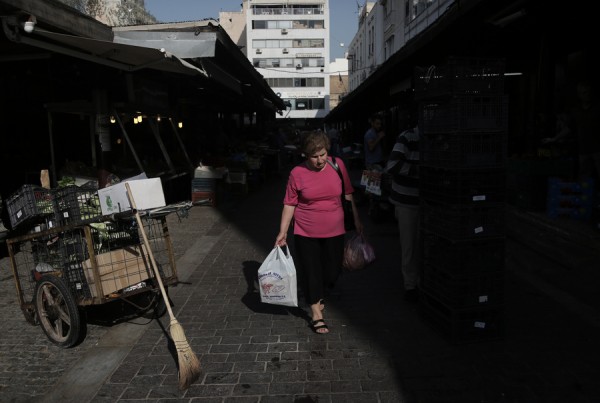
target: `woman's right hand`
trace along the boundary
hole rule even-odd
[[[275,245],[275,247],[279,246],[282,247],[287,245],[286,238],[287,240],[287,234],[285,233],[279,233],[276,238]]]

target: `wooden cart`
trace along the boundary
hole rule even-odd
[[[97,220],[83,224],[63,226],[8,239],[7,244],[18,297],[25,319],[33,325],[40,325],[49,340],[64,348],[72,347],[84,337],[83,309],[92,305],[98,305],[117,300],[128,302],[139,309],[139,314],[150,312],[160,316],[167,311],[142,236],[135,219],[130,215],[122,218],[101,217]],[[166,221],[166,213],[157,216],[145,215],[141,220],[165,287],[176,284],[177,276],[172,245]],[[140,305],[140,301],[148,302]]]

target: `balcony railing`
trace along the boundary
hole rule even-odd
[[[255,15],[320,15],[324,14],[324,10],[315,8],[253,8],[251,12]]]

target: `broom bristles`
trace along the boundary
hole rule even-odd
[[[198,379],[201,373],[201,368],[200,363],[196,355],[191,348],[185,336],[184,330],[177,320],[173,318],[170,323],[170,333],[178,354],[179,374],[179,387],[182,391],[186,389]]]

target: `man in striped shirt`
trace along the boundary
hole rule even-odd
[[[420,253],[419,248],[419,200],[418,168],[419,158],[419,134],[418,127],[403,131],[397,138],[386,165],[385,171],[392,176],[392,186],[389,200],[395,207],[395,214],[398,224],[402,254],[401,262],[405,293],[405,300],[412,302],[416,301],[418,297],[418,292],[417,288],[419,279]]]

